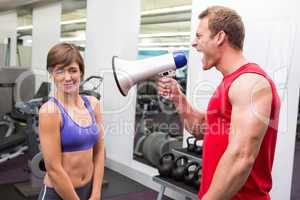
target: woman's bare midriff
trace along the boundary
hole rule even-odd
[[[77,188],[86,185],[87,183],[91,181],[93,173],[93,167],[94,169],[93,163],[92,148],[90,148],[90,149],[82,151],[70,152],[64,152],[62,155],[62,164],[63,168],[69,177],[72,183],[74,188]],[[52,185],[51,180],[49,177],[46,172],[46,175],[44,179],[44,184],[49,187],[53,187],[53,183]]]

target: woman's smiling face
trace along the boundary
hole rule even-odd
[[[55,66],[52,72],[53,79],[58,91],[69,94],[80,91],[79,90],[79,87],[81,79],[81,75],[82,75],[78,64],[74,62],[69,65],[65,66],[63,66],[59,65]]]

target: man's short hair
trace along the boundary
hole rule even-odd
[[[199,15],[199,19],[208,18],[208,27],[211,32],[211,37],[215,36],[215,35],[221,31],[224,31],[228,37],[228,40],[231,46],[236,49],[242,50],[243,48],[244,41],[245,35],[245,30],[243,22],[239,14],[234,10],[226,7],[220,6],[212,6],[210,7],[209,7],[205,10]]]

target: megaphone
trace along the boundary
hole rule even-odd
[[[179,51],[175,52],[153,57],[140,60],[132,61],[125,60],[121,59],[116,56],[113,56],[112,61],[112,67],[115,81],[120,92],[123,96],[127,96],[128,92],[129,92],[130,88],[140,81],[146,80],[160,73],[178,69],[186,65],[187,59],[184,52]]]

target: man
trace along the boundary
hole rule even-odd
[[[196,137],[200,138],[204,136],[203,147],[203,163],[201,183],[199,194],[199,198],[203,200],[224,200],[228,199],[255,200],[270,200],[269,192],[272,186],[271,172],[274,156],[277,133],[280,103],[274,83],[258,65],[247,61],[242,53],[245,32],[243,23],[240,16],[234,10],[220,6],[212,6],[203,11],[199,16],[200,21],[197,30],[195,39],[192,44],[195,49],[203,54],[202,63],[203,69],[207,70],[214,67],[223,74],[223,79],[210,100],[206,110],[197,110],[190,105],[174,79],[164,77],[158,80],[158,87],[160,94],[171,100],[175,105],[187,130]]]

